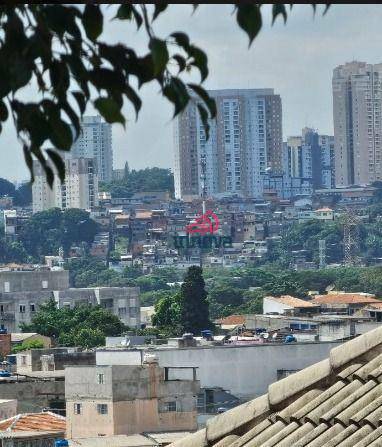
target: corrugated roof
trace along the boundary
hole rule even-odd
[[[11,341],[14,342],[21,342],[33,336],[38,335],[37,333],[11,333]]]
[[[329,358],[304,369],[270,385],[266,394],[226,412],[207,421],[207,427],[170,445],[174,447],[300,447],[382,447],[382,326],[331,350]]]
[[[330,293],[326,295],[316,295],[312,301],[313,303],[320,304],[360,304],[377,303],[381,303],[381,301],[377,299],[370,295],[353,293]]]
[[[6,420],[0,421],[0,431],[53,431],[64,432],[66,429],[66,418],[50,412],[45,412],[43,413],[30,413],[20,414]]]
[[[77,438],[69,440],[69,446],[74,447],[152,447],[150,446],[156,447],[158,444],[152,439],[144,435],[138,434],[134,435],[122,435],[108,436],[85,438]]]
[[[311,301],[307,301],[287,295],[283,295],[285,296],[277,297],[268,296],[265,298],[284,304],[288,306],[297,308],[306,307],[316,307],[319,305]]]

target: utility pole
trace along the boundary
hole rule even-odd
[[[322,269],[326,267],[326,241],[323,239],[318,241],[319,243],[319,268]]]

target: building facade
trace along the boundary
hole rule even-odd
[[[335,145],[336,186],[365,185],[382,179],[382,151],[381,128],[382,86],[381,82],[382,72],[382,64],[368,64],[364,62],[354,61],[334,68],[332,80],[333,98],[334,133]]]
[[[197,100],[191,102],[184,112],[175,121],[174,139],[175,157],[175,194],[177,198],[196,197],[202,195],[203,183],[208,196],[231,195],[238,195],[246,197],[262,197],[262,177],[269,169],[276,173],[282,173],[282,109],[280,96],[274,94],[273,89],[241,89],[239,90],[221,90],[209,91],[210,96],[215,99],[217,107],[217,118],[210,122],[210,136],[207,141],[203,125],[197,110]]]
[[[65,180],[62,184],[57,176],[51,189],[48,185],[44,171],[40,164],[36,161],[34,165],[35,181],[32,187],[33,213],[56,207],[63,209],[72,208],[78,208],[88,210],[98,205],[98,176],[97,165],[93,158],[72,158],[65,160]]]
[[[111,124],[102,121],[101,116],[84,116],[81,125],[81,133],[78,139],[74,142],[70,152],[65,155],[69,158],[77,158],[82,157],[89,158],[93,158],[97,161],[99,179],[102,181],[108,182],[112,180],[113,176],[113,161],[112,138],[112,129]],[[74,129],[72,129],[73,133],[74,135]]]
[[[106,436],[122,434],[133,434],[150,431],[157,432],[192,430],[197,429],[197,417],[196,404],[199,391],[199,382],[196,378],[194,369],[190,367],[190,377],[185,378],[171,375],[171,368],[160,368],[157,363],[150,363],[136,366],[118,365],[86,367],[68,367],[65,371],[65,385],[67,432],[67,438],[95,436]]]
[[[73,307],[77,305],[99,305],[119,317],[124,324],[132,328],[140,327],[140,306],[139,295],[140,291],[138,287],[110,287],[88,288],[69,288],[69,272],[61,269],[44,269],[42,270],[18,271],[0,271],[0,327],[10,332],[19,332],[20,324],[24,323],[29,324],[41,304],[53,299],[59,307]]]

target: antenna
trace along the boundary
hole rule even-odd
[[[319,267],[320,269],[324,269],[326,266],[326,241],[323,239],[318,241],[319,243]]]
[[[348,208],[344,216],[343,227],[344,249],[344,264],[347,266],[352,266],[359,265],[361,261],[359,255],[359,228],[360,220],[359,218],[352,209]]]

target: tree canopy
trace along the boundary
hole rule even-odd
[[[42,304],[30,324],[22,324],[21,328],[23,332],[34,332],[51,337],[60,345],[67,346],[78,346],[84,348],[89,348],[103,345],[106,336],[118,336],[128,330],[118,317],[106,310],[98,306],[83,305],[72,308],[65,307],[58,309],[54,300],[51,300],[46,303]]]
[[[202,86],[209,73],[207,56],[204,50],[194,44],[186,33],[177,30],[161,38],[154,30],[155,20],[168,9],[168,3],[158,2],[153,5],[125,3],[116,6],[114,19],[135,24],[138,30],[144,30],[147,40],[147,52],[141,56],[122,41],[115,44],[107,44],[103,39],[104,11],[100,4],[90,3],[83,5],[53,4],[5,4],[0,7],[0,25],[3,32],[0,42],[0,122],[13,120],[33,181],[33,160],[38,159],[45,171],[48,183],[52,186],[56,170],[62,181],[66,173],[61,151],[70,151],[74,139],[78,137],[80,130],[80,120],[90,101],[107,122],[125,124],[126,120],[121,108],[125,102],[130,103],[138,116],[142,102],[137,90],[146,83],[156,82],[163,96],[174,105],[174,117],[183,110],[191,99],[191,92],[197,97],[197,106],[208,135],[208,119],[216,116],[216,105]],[[236,20],[240,28],[245,31],[251,44],[262,28],[262,5],[258,3],[239,2],[234,5]],[[272,5],[273,23],[279,16],[286,22],[289,7],[280,3]],[[39,86],[34,101],[26,102],[21,99],[23,88],[30,84]],[[188,74],[195,69],[200,73],[200,83],[187,82]],[[75,131],[73,136],[71,125]]]

